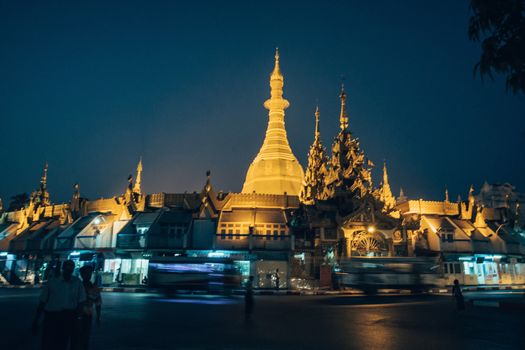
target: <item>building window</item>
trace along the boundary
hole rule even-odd
[[[448,274],[448,265],[449,264],[445,263],[443,265],[444,274]]]
[[[454,274],[461,274],[461,264],[459,263],[455,263],[453,264],[454,266]]]

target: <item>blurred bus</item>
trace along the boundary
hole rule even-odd
[[[439,265],[437,258],[419,257],[354,257],[341,261],[339,265],[341,270],[338,274],[340,285],[345,287],[349,287],[361,290],[369,294],[376,294],[378,289],[408,289],[414,291],[423,291],[436,286],[436,282],[438,277]]]
[[[174,292],[178,290],[196,290],[214,292],[227,292],[240,287],[241,275],[238,267],[231,259],[219,258],[200,258],[178,257],[156,257],[149,260],[148,277],[148,286]]]

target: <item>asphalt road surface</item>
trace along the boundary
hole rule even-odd
[[[242,297],[196,296],[181,296],[170,298],[150,294],[104,293],[102,323],[100,328],[94,327],[92,335],[92,349],[317,349],[502,349],[525,349],[525,312],[521,310],[510,310],[488,307],[470,307],[459,313],[450,297],[438,296],[382,296],[374,297],[352,296],[256,296],[253,320],[249,323],[244,321],[244,305]],[[38,339],[31,335],[30,327],[39,290],[22,290],[0,289],[0,349],[37,349]],[[490,298],[509,298],[517,295],[492,293]]]

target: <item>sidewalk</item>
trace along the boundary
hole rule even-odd
[[[483,291],[507,290],[525,290],[525,285],[483,285],[479,286],[460,286],[464,292]],[[451,293],[451,286],[449,287],[440,287],[431,289],[431,293],[436,294],[442,294]]]

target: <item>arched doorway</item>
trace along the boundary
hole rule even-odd
[[[353,234],[350,241],[351,251],[352,256],[384,256],[388,255],[389,249],[388,243],[381,232],[356,231]]]

